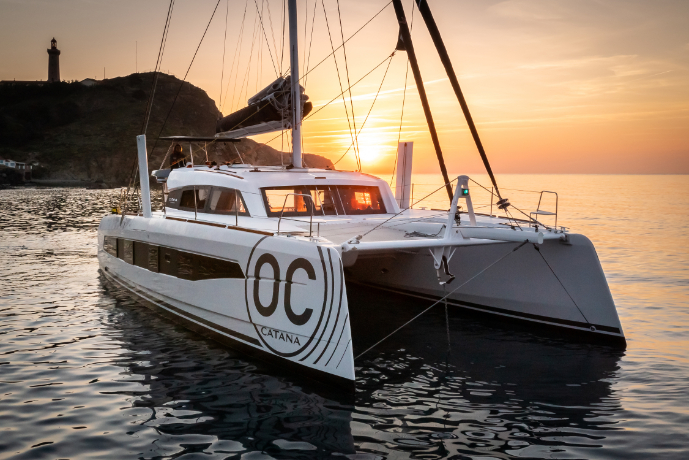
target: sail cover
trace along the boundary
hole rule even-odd
[[[240,138],[252,135],[262,134],[292,128],[293,124],[292,98],[290,88],[290,75],[285,78],[280,77],[247,101],[248,106],[219,119],[216,125],[216,137]],[[302,109],[302,120],[312,109],[312,102],[307,102],[308,97],[304,92],[304,88],[300,85]]]

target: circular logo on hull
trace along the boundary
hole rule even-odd
[[[248,315],[262,343],[275,354],[284,357],[294,357],[302,353],[310,355],[318,345],[328,322],[332,302],[327,302],[332,295],[332,279],[330,255],[324,250],[312,244],[267,237],[258,242],[253,248],[247,264],[245,293]]]

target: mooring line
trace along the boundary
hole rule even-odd
[[[525,241],[497,260],[454,289],[442,298],[433,303],[433,304],[411,319],[379,341],[354,358],[356,360],[387,339],[434,307],[448,298],[452,294],[486,271],[496,264],[528,243],[528,240]]]

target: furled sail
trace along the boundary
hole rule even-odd
[[[218,137],[233,138],[239,138],[287,129],[291,129],[293,125],[293,112],[291,103],[290,76],[280,77],[248,100],[248,106],[219,119],[216,125],[216,132]],[[302,120],[312,109],[312,102],[307,102],[308,96],[304,94],[304,88],[300,86],[302,107]]]

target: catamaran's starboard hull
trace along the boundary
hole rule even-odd
[[[457,277],[444,287],[439,283],[429,250],[401,251],[359,257],[354,265],[347,269],[347,283],[356,283],[428,300],[439,300],[449,292],[448,304],[478,312],[560,328],[592,340],[626,344],[621,325],[606,279],[592,243],[583,235],[569,235],[568,241],[550,240],[541,245],[512,243],[485,243],[458,247],[449,263],[449,271]]]
[[[147,305],[190,328],[243,351],[286,367],[297,366],[299,374],[345,387],[353,387],[354,371],[348,306],[342,266],[338,252],[332,247],[292,238],[274,237],[254,231],[245,231],[164,219],[149,219],[128,216],[120,226],[121,217],[113,215],[103,219],[99,228],[99,262],[105,276],[140,299]]]

